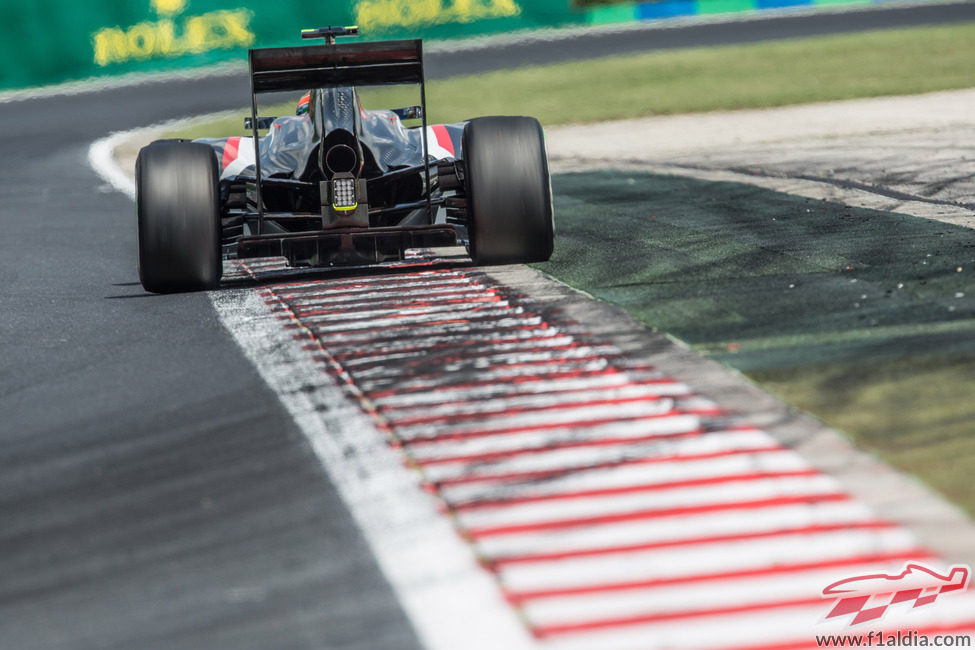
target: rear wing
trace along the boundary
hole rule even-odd
[[[258,233],[263,232],[264,210],[261,189],[261,176],[258,125],[259,125],[257,94],[284,91],[305,91],[316,88],[343,86],[414,84],[420,85],[420,114],[424,136],[422,140],[427,186],[430,182],[424,74],[422,55],[422,41],[418,39],[357,43],[335,43],[335,36],[357,35],[359,29],[330,27],[317,30],[302,31],[302,38],[325,38],[326,45],[253,49],[249,50],[252,117],[250,121],[255,151],[256,188],[259,219]]]
[[[249,58],[252,88],[255,94],[280,91],[303,90],[333,86],[374,85],[424,83],[421,39],[369,43],[346,43],[330,45],[253,49],[249,51]]]

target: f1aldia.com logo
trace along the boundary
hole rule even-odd
[[[835,599],[832,609],[824,618],[829,619],[847,616],[852,617],[847,625],[852,626],[881,619],[891,607],[903,604],[907,607],[916,608],[933,604],[940,596],[954,592],[961,593],[967,590],[972,568],[964,564],[952,566],[945,575],[916,561],[905,564],[900,573],[891,575],[882,573],[855,576],[836,581],[823,589],[822,597]]]

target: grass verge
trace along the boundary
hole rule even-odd
[[[970,434],[975,424],[975,404],[970,397],[975,382],[975,353],[946,356],[935,355],[866,362],[853,361],[789,370],[752,371],[750,376],[782,399],[808,412],[818,414],[833,427],[851,433],[858,445],[875,451],[892,465],[921,478],[949,499],[975,514],[975,497],[971,485],[971,477],[975,467],[975,439]]]

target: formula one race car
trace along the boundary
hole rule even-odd
[[[249,54],[253,114],[245,123],[253,137],[156,141],[141,149],[136,165],[140,276],[144,288],[155,293],[216,288],[220,282],[223,259],[284,256],[292,266],[360,265],[402,259],[407,250],[466,245],[473,262],[480,265],[545,261],[553,251],[553,212],[547,160],[541,127],[533,117],[483,117],[456,124],[427,126],[421,40],[335,44],[336,37],[358,33],[354,26],[302,31],[302,38],[325,38],[325,45],[254,49]],[[418,84],[421,105],[392,110],[363,110],[356,85]],[[257,94],[282,91],[307,91],[293,117],[267,118],[258,116]],[[406,128],[403,120],[420,120],[420,127]]]

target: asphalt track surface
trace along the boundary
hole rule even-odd
[[[109,133],[188,115],[236,107],[246,100],[247,82],[242,75],[160,83],[0,104],[0,118],[7,127],[0,158],[3,253],[0,262],[2,357],[0,361],[0,486],[0,648],[266,648],[410,648],[418,642],[357,530],[299,431],[218,321],[206,295],[150,296],[138,286],[134,219],[131,200],[104,186],[85,161],[90,142]],[[733,42],[862,28],[971,19],[975,6],[964,4],[713,25],[580,38],[571,47],[571,57],[585,57],[659,47]],[[568,48],[545,43],[431,58],[429,77],[569,56]]]

